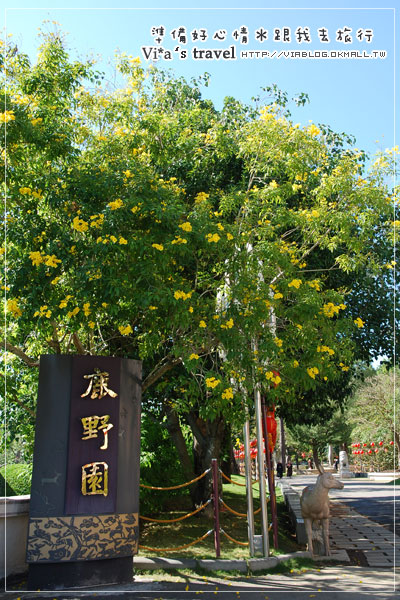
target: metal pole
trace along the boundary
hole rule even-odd
[[[214,519],[214,542],[216,554],[216,558],[220,558],[220,533],[219,510],[219,503],[218,480],[218,464],[217,459],[213,458],[212,461],[212,470],[213,492],[213,497]]]
[[[271,517],[273,532],[273,538],[274,548],[278,550],[278,535],[277,512],[275,489],[273,471],[271,461],[271,457],[269,445],[266,409],[264,398],[262,398],[262,417],[264,437],[264,441],[266,456],[268,479],[268,485],[270,494],[271,512]]]
[[[247,513],[248,529],[249,551],[251,557],[255,556],[254,533],[254,516],[253,497],[250,452],[250,433],[249,420],[247,419],[245,423],[243,431],[244,433],[245,466],[245,472],[247,499]],[[248,412],[246,407],[246,413]]]
[[[261,509],[261,520],[264,558],[269,556],[268,520],[266,494],[265,469],[265,465],[263,449],[262,413],[261,410],[261,393],[258,384],[256,384],[255,393],[255,410],[256,420],[257,442],[259,474],[259,485]]]

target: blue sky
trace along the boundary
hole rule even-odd
[[[256,95],[266,96],[260,89],[275,83],[291,97],[305,91],[310,96],[310,105],[292,111],[294,120],[303,124],[312,122],[329,124],[334,130],[355,135],[358,146],[372,153],[395,145],[398,141],[395,107],[396,99],[395,54],[400,46],[399,29],[395,30],[395,15],[399,19],[400,0],[391,0],[380,8],[377,0],[353,0],[349,6],[347,2],[286,1],[277,9],[277,3],[261,0],[249,0],[249,6],[242,0],[187,1],[171,0],[165,2],[150,0],[145,1],[116,0],[113,8],[111,0],[60,0],[28,2],[21,0],[2,0],[4,24],[20,48],[34,59],[38,45],[38,28],[52,28],[53,24],[43,25],[44,20],[57,21],[62,31],[66,32],[69,48],[74,56],[99,55],[103,69],[111,73],[110,64],[116,49],[144,59],[142,47],[162,47],[173,56],[173,60],[159,60],[157,64],[189,78],[200,75],[206,71],[211,74],[210,86],[204,90],[204,96],[211,98],[219,109],[225,96],[233,96],[246,102]],[[379,51],[386,52],[386,58],[343,59],[285,58],[290,51],[318,53],[324,51],[371,53]],[[234,46],[235,60],[195,60],[192,54],[194,45],[199,49],[227,50]],[[290,28],[291,42],[274,41],[274,29]],[[243,58],[241,52],[276,52],[275,58]],[[186,27],[187,44],[172,39],[171,31]],[[158,45],[151,34],[152,27],[165,27],[164,39]],[[191,31],[205,29],[209,37],[206,41],[191,41]],[[231,35],[243,26],[248,29],[248,44]],[[352,43],[346,43],[336,39],[345,28],[351,29]],[[262,42],[255,39],[256,31],[268,31],[268,38]],[[226,30],[225,40],[213,40],[214,33]],[[321,41],[319,32],[322,28],[326,30],[330,42]],[[188,53],[185,60],[178,58],[183,48]],[[311,40],[309,44],[304,40],[307,27]],[[301,43],[295,35],[299,27],[300,34]]]

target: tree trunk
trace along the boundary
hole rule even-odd
[[[400,467],[400,435],[398,431],[394,431],[394,439],[397,450],[397,465],[399,469]]]
[[[213,457],[219,460],[225,425],[223,418],[220,417],[213,421],[208,420],[204,420],[194,413],[190,412],[186,416],[188,422],[192,430],[193,435],[194,470],[197,477],[211,467]],[[206,476],[200,479],[198,483],[194,485],[195,504],[200,505],[206,502],[210,498],[212,491],[212,474],[211,470]]]
[[[318,448],[317,446],[313,441],[312,445],[312,449],[314,464],[315,468],[317,468],[319,472],[321,468],[322,471],[321,461],[320,463],[318,452]]]
[[[167,417],[166,426],[169,433],[178,453],[183,473],[184,473],[185,481],[190,481],[196,477],[193,467],[193,464],[187,449],[186,443],[182,432],[178,415],[167,402],[165,405],[165,413]],[[189,488],[192,503],[194,506],[196,497],[195,490],[195,484],[191,484]]]

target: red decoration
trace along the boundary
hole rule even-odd
[[[379,451],[379,450],[377,447],[375,450],[375,453],[378,453]]]
[[[379,446],[382,446],[383,445],[383,441],[380,441],[379,444]]]
[[[368,454],[372,454],[372,450],[370,450],[372,449],[368,450]]]
[[[376,446],[375,445],[374,441],[373,443],[372,441],[370,445],[372,446],[370,447],[372,447]]]
[[[270,452],[272,453],[275,447],[277,435],[277,423],[275,417],[275,408],[269,409],[271,408],[267,409],[267,414],[266,419],[267,423],[268,443]]]
[[[363,443],[363,447],[366,447],[368,444],[367,443]]]
[[[392,441],[391,440],[389,444],[392,445],[395,443]]]
[[[362,450],[358,453],[363,454],[364,454],[364,450]]]

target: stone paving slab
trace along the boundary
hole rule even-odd
[[[362,516],[353,509],[338,501],[331,499],[330,540],[331,549],[349,549],[362,551],[370,567],[394,567],[400,565],[400,537],[387,531],[383,526],[370,520],[366,517]]]

